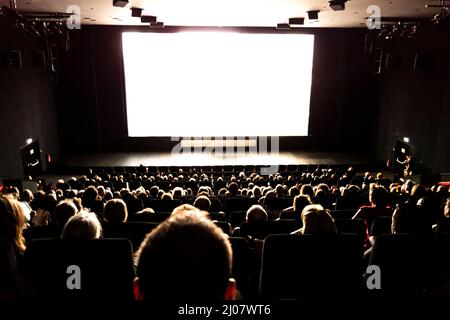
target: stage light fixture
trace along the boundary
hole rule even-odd
[[[280,30],[285,29],[290,29],[290,27],[288,23],[278,23],[277,25],[277,29],[282,29]]]
[[[409,143],[410,141],[409,137],[405,137],[403,138],[404,142]]]
[[[336,11],[340,11],[345,10],[345,3],[348,1],[346,0],[333,0],[329,1],[330,8],[331,8]]]
[[[295,25],[295,26],[298,25],[304,25],[304,20],[306,19],[302,17],[299,17],[295,18],[290,18],[289,20],[289,24],[290,26]]]
[[[311,20],[317,20],[319,19],[318,15],[320,11],[318,10],[309,10],[311,11],[307,11],[308,15],[308,19]]]
[[[135,7],[131,8],[131,16],[134,17],[141,17],[143,9],[142,8],[138,8]]]
[[[156,23],[157,21],[157,17],[155,16],[141,16],[141,22],[144,23]]]
[[[113,6],[118,7],[124,7],[130,2],[127,0],[113,0]]]

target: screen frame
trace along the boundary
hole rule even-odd
[[[301,139],[312,136],[311,131],[311,114],[312,94],[314,85],[315,63],[315,54],[317,47],[316,33],[306,28],[279,29],[270,27],[224,27],[206,26],[202,27],[186,26],[167,26],[163,28],[155,28],[151,29],[147,27],[137,26],[125,26],[120,32],[120,37],[122,40],[122,34],[127,32],[146,33],[174,33],[195,31],[216,32],[233,32],[253,34],[294,34],[309,35],[314,37],[313,44],[310,97],[310,103],[309,107],[307,135],[295,136],[290,135],[280,136],[281,139],[286,139],[286,141],[290,141],[293,139]],[[170,136],[129,136],[126,89],[123,49],[122,41],[120,41],[120,61],[122,70],[121,77],[121,83],[123,95],[122,111],[125,131],[127,139],[143,140],[148,141],[152,144],[158,141],[170,141],[172,137]],[[183,138],[201,139],[202,137],[187,136]],[[226,140],[227,136],[218,137]],[[169,144],[173,144],[173,142],[169,142]],[[210,137],[213,139],[216,137]]]

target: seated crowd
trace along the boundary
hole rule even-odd
[[[0,237],[13,247],[16,264],[12,265],[18,281],[0,286],[0,298],[28,297],[30,293],[27,277],[26,247],[37,238],[55,238],[76,241],[121,237],[120,226],[135,223],[153,225],[141,238],[130,239],[133,245],[135,268],[134,299],[241,299],[258,297],[260,273],[264,258],[264,241],[271,234],[326,237],[342,233],[357,233],[356,223],[363,226],[361,233],[361,252],[365,251],[363,262],[367,266],[378,237],[384,234],[406,234],[427,235],[450,232],[450,196],[447,186],[424,186],[410,181],[392,182],[380,173],[373,176],[369,173],[358,175],[352,167],[341,173],[331,169],[316,170],[312,172],[292,172],[287,176],[276,174],[265,176],[252,172],[241,172],[230,175],[178,170],[177,174],[161,172],[150,174],[96,174],[92,172],[87,176],[62,180],[34,193],[13,187],[6,189],[0,196]],[[244,238],[251,253],[248,286],[234,279],[237,261],[233,241],[237,238]]]

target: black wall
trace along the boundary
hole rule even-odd
[[[380,105],[376,135],[375,154],[382,159],[388,159],[391,155],[396,139],[410,138],[410,143],[416,146],[416,154],[417,172],[430,173],[450,172],[450,129],[449,125],[450,117],[450,25],[446,23],[441,25],[423,27],[415,40],[395,40],[382,43],[385,54],[390,52],[393,62],[388,68],[384,68],[380,77]],[[414,67],[417,54],[418,58],[415,69]]]
[[[0,178],[18,178],[23,176],[20,152],[20,148],[26,144],[26,139],[39,140],[42,152],[42,159],[45,170],[47,154],[51,155],[54,160],[58,160],[59,144],[55,111],[54,94],[54,88],[50,81],[49,73],[46,67],[32,65],[32,52],[38,50],[45,51],[45,42],[25,38],[16,33],[11,31],[9,22],[0,18],[0,52],[1,56],[0,67],[0,172]],[[23,68],[9,67],[6,58],[11,50],[20,51]]]
[[[152,138],[127,138],[127,134],[121,35],[122,31],[147,31],[148,28],[105,26],[84,27],[71,34],[71,55],[64,61],[58,89],[58,99],[59,117],[63,151],[67,154],[106,151],[160,150],[169,151],[174,144],[170,139]],[[373,128],[376,111],[376,86],[371,71],[371,58],[363,54],[365,29],[309,29],[305,32],[316,34],[311,99],[310,128],[310,137],[290,138],[282,138],[280,149],[285,150],[316,150],[366,152],[372,147]],[[270,28],[245,29],[249,32],[281,32]],[[273,111],[275,120],[281,121],[290,115],[277,113],[276,106]],[[172,32],[180,28],[164,28],[162,32]],[[149,125],[159,120],[149,118]],[[242,125],[238,118],[237,125]]]

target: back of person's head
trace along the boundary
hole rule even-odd
[[[307,205],[303,210],[301,215],[303,224],[303,234],[320,235],[330,234],[334,234],[337,232],[336,227],[334,220],[330,214],[329,210],[325,210],[321,205]]]
[[[26,248],[25,244],[25,240],[23,235],[23,231],[26,221],[25,216],[20,205],[17,200],[13,199],[13,197],[8,197],[0,196],[0,239],[3,239],[13,244],[17,251],[24,252]]]
[[[293,202],[294,212],[299,213],[301,213],[306,206],[311,204],[310,197],[307,195],[299,195],[295,197]]]
[[[419,199],[426,196],[426,190],[424,186],[419,184],[416,184],[412,187],[411,192],[411,197],[418,200]]]
[[[235,285],[234,280],[230,279],[232,262],[232,253],[231,246],[225,234],[204,213],[190,205],[184,205],[175,209],[169,218],[146,236],[137,253],[137,277],[135,281],[135,298],[140,299],[167,300],[213,300],[234,299]]]
[[[209,196],[211,196],[211,189],[207,186],[203,186],[199,187],[199,188],[197,192],[197,196],[198,195],[205,193]]]
[[[196,198],[193,205],[200,210],[207,211],[209,211],[211,205],[211,201],[207,196],[203,195],[201,195]]]
[[[234,197],[238,195],[239,187],[237,183],[235,182],[231,182],[228,186],[228,190],[232,197]]]
[[[292,186],[289,190],[288,195],[289,193],[289,197],[295,197],[299,195],[300,193],[300,189],[296,186]]]
[[[275,189],[277,197],[283,197],[284,195],[284,190],[283,185],[279,184],[277,185],[276,185]]]
[[[447,198],[444,208],[444,215],[445,217],[449,217],[450,219],[450,198]]]
[[[260,205],[253,205],[247,210],[246,217],[246,221],[249,223],[257,223],[264,222],[268,220],[268,215],[265,209]]]
[[[374,206],[379,207],[386,207],[388,203],[389,199],[389,193],[383,186],[372,184],[369,193],[369,200]]]
[[[97,199],[98,194],[97,189],[95,186],[90,186],[86,188],[83,193],[83,204],[87,206]]]
[[[86,240],[97,239],[101,237],[102,228],[100,223],[95,213],[90,212],[86,211],[82,211],[77,214],[71,217],[68,221],[64,227],[61,238],[67,240]]]
[[[253,190],[253,197],[258,198],[260,198],[262,196],[262,192],[260,187],[258,186],[254,186],[252,192]]]
[[[64,227],[68,220],[78,212],[78,208],[72,200],[65,200],[58,203],[54,211],[55,221],[55,223],[59,226]]]
[[[121,199],[110,199],[106,204],[104,208],[104,212],[103,212],[105,220],[109,223],[117,223],[126,222],[128,217],[128,212],[126,203]]]
[[[173,197],[175,198],[179,198],[183,197],[183,193],[184,193],[182,188],[180,187],[175,187],[173,190]]]
[[[309,195],[311,197],[315,196],[314,195],[314,190],[312,186],[308,184],[304,184],[306,185],[302,185],[300,192],[301,195]]]
[[[399,233],[411,233],[416,234],[425,233],[429,231],[427,220],[423,214],[425,212],[418,207],[414,204],[402,204],[397,206],[393,213],[392,218],[391,232],[394,234]]]
[[[13,199],[18,200],[20,196],[20,193],[18,188],[13,186],[6,188],[5,193],[5,195],[10,195]]]
[[[33,201],[34,197],[32,191],[28,189],[24,189],[21,196],[21,200],[29,203],[32,201]]]
[[[161,197],[161,200],[173,200],[173,196],[172,194],[167,192],[168,193],[163,193]]]

